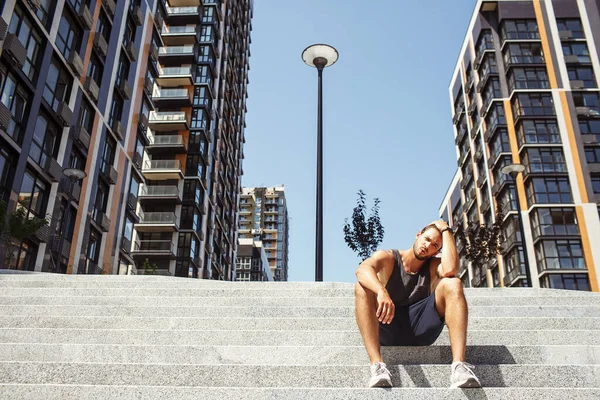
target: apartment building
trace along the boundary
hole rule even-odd
[[[239,235],[240,240],[246,238],[252,238],[263,243],[272,273],[275,281],[288,281],[289,221],[284,186],[279,187],[265,187],[243,188],[240,200]]]
[[[176,0],[144,1],[18,0],[4,3],[0,21],[1,56],[0,65],[0,189],[9,209],[24,208],[28,216],[47,218],[50,225],[22,241],[9,268],[70,273],[144,273],[144,265],[151,264],[162,274],[232,280],[236,243],[236,223],[242,168],[252,4],[250,0]],[[82,180],[65,178],[64,168],[72,168],[86,173]]]
[[[597,291],[599,286],[600,246],[600,92],[598,88],[600,39],[600,15],[598,2],[585,0],[481,1],[476,4],[449,88],[455,137],[458,171],[440,208],[440,215],[447,217],[457,229],[464,229],[468,222],[489,225],[493,224],[499,211],[502,215],[503,247],[498,259],[474,270],[462,258],[461,275],[464,282],[472,286],[526,286]],[[514,178],[501,169],[510,164],[522,164],[526,169]],[[526,282],[526,264],[530,271],[532,282]],[[522,216],[524,230],[520,229],[518,213]],[[464,254],[464,243],[460,247]]]

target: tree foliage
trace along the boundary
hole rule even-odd
[[[501,228],[504,217],[503,213],[497,213],[496,218],[494,223],[490,225],[481,225],[470,221],[466,229],[457,231],[455,235],[458,240],[465,244],[466,259],[471,262],[473,266],[478,268],[484,265],[496,257],[501,248],[502,242],[502,232]]]
[[[48,224],[48,220],[36,217],[28,217],[26,210],[22,207],[17,206],[17,210],[7,213],[7,205],[5,201],[0,201],[0,241],[5,247],[5,266],[10,266],[13,260],[14,254],[23,241],[25,239],[35,234],[40,229]]]
[[[367,259],[376,250],[383,239],[384,233],[384,228],[381,223],[379,215],[379,209],[380,199],[374,198],[374,205],[371,209],[371,215],[367,217],[366,195],[363,191],[359,189],[357,204],[353,211],[352,218],[352,226],[346,217],[343,230],[345,242],[363,260]]]

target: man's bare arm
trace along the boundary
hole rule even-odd
[[[390,275],[394,266],[393,261],[393,254],[389,251],[378,250],[371,257],[361,263],[356,272],[358,283],[366,289],[371,291],[377,295],[378,310],[376,314],[380,322],[389,324],[392,320],[395,314],[395,306],[384,285],[381,281],[377,274],[385,277],[384,280],[386,282]]]
[[[458,273],[460,263],[452,230],[448,229],[442,233],[443,244],[441,258],[441,263],[438,267],[437,271],[437,275],[441,278],[455,277]],[[434,222],[440,231],[441,231],[449,227],[446,222],[442,220]]]

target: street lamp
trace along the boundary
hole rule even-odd
[[[62,249],[64,240],[65,226],[70,226],[70,206],[72,199],[72,194],[74,185],[78,182],[83,180],[87,175],[84,171],[74,168],[63,168],[63,174],[68,180],[68,200],[67,205],[63,214],[59,236],[58,257],[58,262],[55,266],[54,272],[61,272],[59,271],[62,255]]]
[[[529,287],[533,287],[533,283],[529,267],[528,259],[526,242],[525,237],[525,232],[521,213],[520,204],[519,192],[516,183],[516,178],[518,174],[524,172],[526,168],[521,164],[510,164],[502,167],[501,172],[508,175],[512,177],[515,184],[515,194],[517,205],[517,213],[518,217],[523,249],[523,253],[525,265],[527,282]]]
[[[315,44],[308,47],[303,51],[302,56],[303,61],[309,66],[317,68],[318,72],[318,117],[317,140],[317,183],[316,206],[316,241],[315,264],[315,281],[323,281],[323,195],[322,188],[323,184],[322,155],[323,140],[322,135],[322,73],[324,68],[332,65],[338,60],[338,53],[336,49],[328,45],[322,44]]]

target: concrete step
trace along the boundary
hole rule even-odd
[[[358,330],[348,331],[256,331],[225,330],[221,331],[147,330],[124,330],[56,329],[0,328],[0,343],[51,343],[94,344],[124,344],[143,345],[147,344],[170,345],[196,345],[200,339],[203,345],[268,346],[299,346],[316,345],[333,346],[340,345],[359,346],[363,344],[362,339]],[[482,331],[468,330],[467,341],[468,345],[566,345],[570,344],[589,345],[600,345],[600,331],[584,330],[559,331],[555,330],[549,331],[540,330],[534,331]],[[449,344],[448,331],[443,331],[436,342],[439,346]]]
[[[193,365],[149,364],[39,363],[0,362],[0,378],[4,383],[35,384],[115,385],[164,386],[189,386],[230,387],[267,387],[358,388],[365,387],[370,375],[368,365],[352,366],[319,366],[213,365],[209,366]],[[478,365],[474,370],[484,387],[534,387],[561,388],[567,386],[575,388],[600,388],[600,365],[502,365]],[[389,365],[393,384],[397,387],[429,387],[448,388],[450,380],[450,365]]]
[[[172,297],[323,297],[345,297],[354,298],[354,286],[350,284],[344,287],[331,288],[326,282],[319,286],[315,283],[294,285],[283,282],[269,284],[245,286],[253,282],[246,283],[240,282],[217,284],[204,281],[190,280],[175,283],[171,282],[113,282],[109,280],[88,282],[79,280],[71,281],[57,281],[51,280],[38,282],[42,286],[16,286],[13,281],[2,281],[0,276],[0,294],[4,296],[26,296],[30,297],[43,296],[149,296]],[[563,299],[572,296],[600,299],[600,294],[588,292],[544,289],[530,289],[524,290],[519,288],[497,289],[468,289],[464,291],[468,299],[472,299],[481,297],[512,298],[550,297]],[[23,285],[31,285],[33,282],[24,282]]]
[[[151,305],[120,306],[112,305],[106,306],[32,305],[0,305],[0,315],[9,316],[101,316],[144,317],[219,317],[223,318],[240,317],[267,317],[271,318],[286,317],[352,317],[356,314],[353,306],[342,307],[292,306],[242,306],[238,307],[224,306],[194,306],[184,305],[170,306]],[[551,306],[469,306],[469,317],[493,316],[504,317],[600,317],[600,306],[581,305]]]
[[[537,400],[587,400],[600,398],[600,389],[596,388],[494,388],[472,389],[420,388],[368,389],[360,388],[233,388],[141,386],[38,385],[0,384],[0,390],[3,400],[102,400],[106,399],[117,400],[200,400],[221,400],[225,399],[246,400],[307,400],[311,399],[328,400],[438,400],[443,399],[447,400],[482,399],[493,400],[520,399]]]
[[[293,330],[297,331],[316,330],[328,330],[349,331],[358,329],[354,316],[344,317],[316,318],[276,318],[242,317],[223,318],[215,317],[122,317],[108,316],[104,317],[38,316],[0,316],[0,327],[7,328],[60,328],[83,329],[151,329],[188,330]],[[578,330],[586,329],[593,330],[600,330],[600,317],[561,317],[557,318],[543,317],[469,317],[469,330],[567,330],[571,329]]]
[[[220,364],[265,365],[369,365],[369,360],[364,346],[246,346],[176,345],[169,346],[155,345],[125,345],[121,344],[105,345],[75,344],[11,344],[0,344],[0,361],[80,363],[114,363],[216,365]],[[580,365],[600,364],[600,346],[565,345],[561,346],[524,346],[483,345],[467,347],[466,359],[473,364],[560,364]],[[385,361],[392,365],[446,364],[453,361],[450,346],[435,345],[426,347],[382,347],[382,355]]]
[[[346,307],[353,307],[355,303],[354,297],[331,296],[327,297],[304,297],[300,296],[294,297],[261,297],[255,296],[251,297],[237,296],[236,292],[229,296],[207,296],[195,297],[189,296],[173,297],[151,296],[132,296],[124,289],[121,295],[99,296],[33,296],[25,294],[16,296],[10,295],[0,295],[0,305],[96,305],[127,306],[160,304],[162,306],[168,306],[175,307],[181,305],[224,306],[238,307],[243,306],[267,306]],[[493,296],[485,297],[479,296],[475,297],[467,296],[468,306],[510,306],[593,305],[600,306],[600,297],[580,296],[574,296],[567,297],[549,296],[525,297],[503,297]]]

